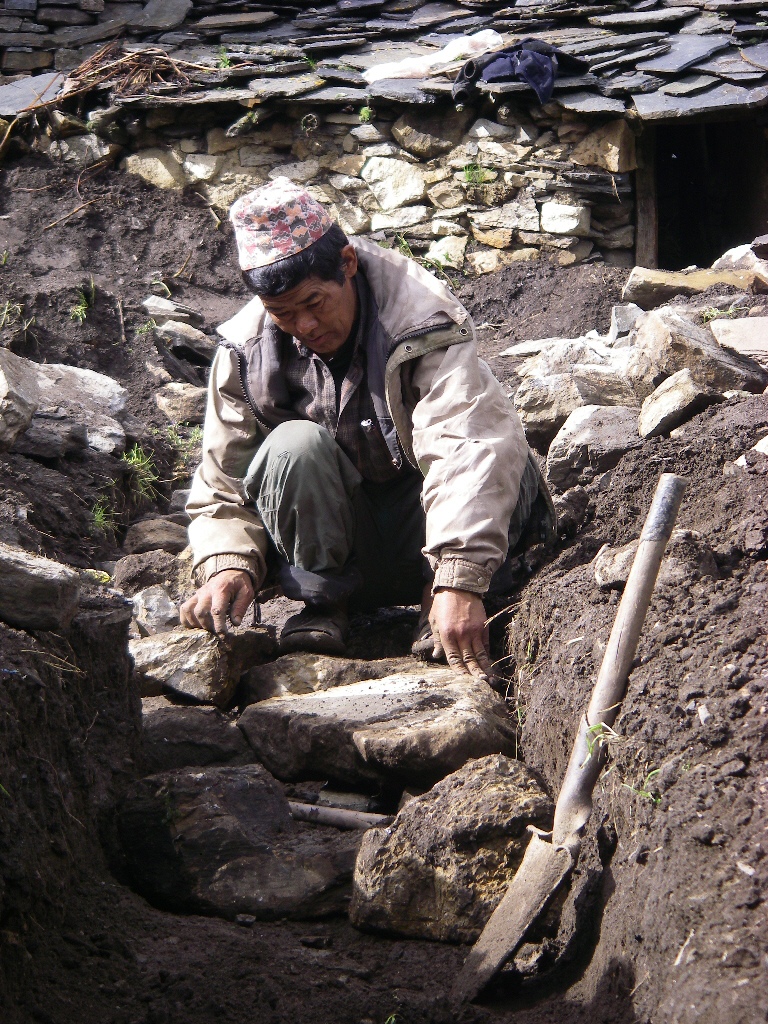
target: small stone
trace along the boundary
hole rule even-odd
[[[175,554],[183,550],[188,544],[187,532],[185,528],[167,519],[153,519],[143,520],[129,527],[126,536],[123,547],[127,554],[137,554],[159,549]]]
[[[427,221],[429,214],[427,207],[423,206],[410,206],[394,210],[390,213],[374,213],[371,217],[371,231],[388,230],[401,230]]]
[[[466,202],[464,193],[459,186],[450,181],[441,181],[428,190],[428,196],[435,206],[447,209],[450,209],[462,206]]]
[[[53,142],[48,153],[51,157],[80,166],[89,166],[102,160],[115,158],[121,151],[121,147],[113,143],[105,141],[95,134],[75,135]]]
[[[142,301],[142,306],[150,317],[160,323],[169,320],[198,325],[203,324],[204,318],[198,312],[190,307],[161,296],[151,295]]]
[[[299,162],[279,165],[269,172],[268,177],[272,179],[284,176],[297,183],[305,183],[317,177],[320,172],[320,168],[319,161],[313,157],[307,160]]]
[[[79,578],[77,573],[61,563],[0,542],[0,620],[17,629],[53,631],[66,630],[77,611],[79,600]]]
[[[638,423],[638,432],[643,439],[665,434],[712,404],[723,400],[722,394],[696,380],[690,369],[686,367],[671,375],[644,400],[640,413]]]
[[[162,586],[156,585],[140,591],[133,597],[133,604],[134,616],[143,635],[151,635],[169,631],[179,624],[179,612],[177,606],[170,598]]]
[[[433,241],[425,255],[426,259],[434,261],[442,265],[446,265],[459,269],[463,266],[465,252],[468,242],[468,237],[446,236]]]
[[[442,941],[474,942],[509,886],[527,843],[527,825],[548,829],[553,811],[552,803],[531,772],[520,762],[497,754],[471,760],[426,793],[407,802],[388,828],[374,828],[365,833],[356,864],[350,918],[356,927]]]
[[[212,155],[220,154],[230,152],[236,150],[242,145],[239,137],[228,137],[224,129],[216,127],[208,130],[206,134],[206,144],[207,152]]]
[[[399,118],[392,127],[392,134],[396,141],[407,151],[423,160],[429,160],[451,150],[460,137],[466,123],[466,116],[462,111],[438,118],[431,118],[409,110]]]
[[[193,184],[200,181],[208,181],[215,177],[221,167],[222,157],[200,153],[195,153],[186,158],[182,164],[182,169],[188,180]]]
[[[642,313],[642,309],[637,305],[633,303],[625,303],[627,304],[613,306],[611,312],[611,322],[608,337],[608,344],[613,344],[617,338],[629,333],[634,328],[638,318]]]
[[[702,726],[706,724],[712,717],[712,716],[708,709],[706,704],[701,704],[697,709],[697,713]]]
[[[673,588],[706,576],[718,580],[719,572],[712,548],[699,532],[677,528],[673,531],[664,555],[658,577],[658,584]],[[598,552],[593,562],[596,583],[602,588],[622,589],[626,582],[640,541],[635,540],[615,549],[606,543]]]

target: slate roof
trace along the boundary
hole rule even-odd
[[[22,66],[68,72],[107,41],[119,38],[124,52],[159,46],[175,61],[197,66],[178,75],[159,72],[139,89],[117,88],[117,97],[141,103],[241,101],[258,104],[290,99],[313,105],[367,104],[382,100],[428,106],[449,93],[458,64],[415,79],[387,79],[368,86],[361,73],[376,64],[434,52],[456,37],[492,27],[508,41],[534,35],[588,61],[589,73],[557,79],[554,96],[568,109],[584,113],[616,115],[632,109],[644,120],[665,119],[768,104],[768,0],[640,0],[636,3],[563,0],[347,0],[325,5],[296,0],[289,3],[241,3],[234,0],[152,0],[144,6],[120,0],[84,0],[55,7],[45,0],[0,0],[0,61],[7,76]],[[520,82],[480,86],[481,90],[498,96],[531,90]]]

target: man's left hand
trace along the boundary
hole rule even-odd
[[[492,672],[488,651],[488,630],[485,624],[485,610],[481,598],[475,593],[449,588],[441,588],[434,594],[429,617],[433,632],[437,632],[449,664],[455,671],[474,676],[488,681]]]

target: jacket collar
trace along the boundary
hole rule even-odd
[[[353,238],[349,241],[354,247],[376,303],[380,323],[386,334],[397,341],[411,334],[455,323],[462,324],[468,319],[467,311],[444,285],[413,260],[361,238]],[[233,317],[218,327],[218,334],[231,345],[240,347],[263,331],[267,314],[259,298],[255,297]]]

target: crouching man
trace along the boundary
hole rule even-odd
[[[243,274],[257,296],[218,331],[223,339],[211,370],[201,463],[186,508],[193,520],[189,530],[199,591],[180,608],[184,625],[224,632],[228,618],[238,625],[271,567],[286,597],[305,602],[304,610],[287,621],[280,637],[280,650],[344,654],[350,611],[422,603],[414,654],[446,659],[457,670],[484,677],[490,672],[482,595],[504,578],[505,562],[532,520],[543,534],[554,530],[554,509],[513,407],[487,366],[477,358],[474,326],[467,312],[450,291],[413,261],[364,239],[349,240],[317,201],[284,177],[237,200],[231,212]]]

